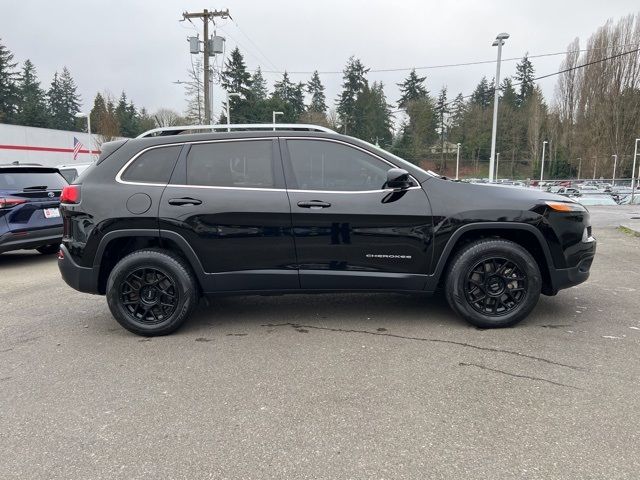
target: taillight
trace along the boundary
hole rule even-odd
[[[0,197],[0,209],[8,209],[20,204],[26,203],[26,199],[19,198],[13,197]]]
[[[60,197],[60,203],[75,204],[80,203],[81,196],[80,191],[80,185],[68,185],[64,186]]]

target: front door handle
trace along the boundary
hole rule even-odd
[[[326,202],[317,200],[313,200],[309,201],[301,201],[297,203],[298,206],[302,208],[318,209],[331,207],[331,203]]]
[[[171,205],[177,206],[192,205],[198,205],[203,204],[201,200],[188,197],[183,197],[185,198],[181,198],[171,199],[167,201]]]

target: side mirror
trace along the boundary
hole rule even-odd
[[[392,168],[387,171],[387,176],[386,187],[396,189],[405,189],[411,187],[410,175],[406,170],[398,168]]]

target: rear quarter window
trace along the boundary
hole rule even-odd
[[[152,183],[159,183],[164,184],[168,183],[181,149],[180,145],[173,146],[154,148],[143,153],[131,163],[122,175],[121,180],[129,182]]]

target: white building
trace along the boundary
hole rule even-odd
[[[87,133],[77,132],[4,124],[0,124],[0,164],[5,164],[17,161],[21,163],[36,163],[46,166],[56,166],[62,164],[85,163],[92,161],[100,153],[99,146],[99,136],[93,135],[91,140]],[[74,138],[81,142],[82,146],[74,161]]]

